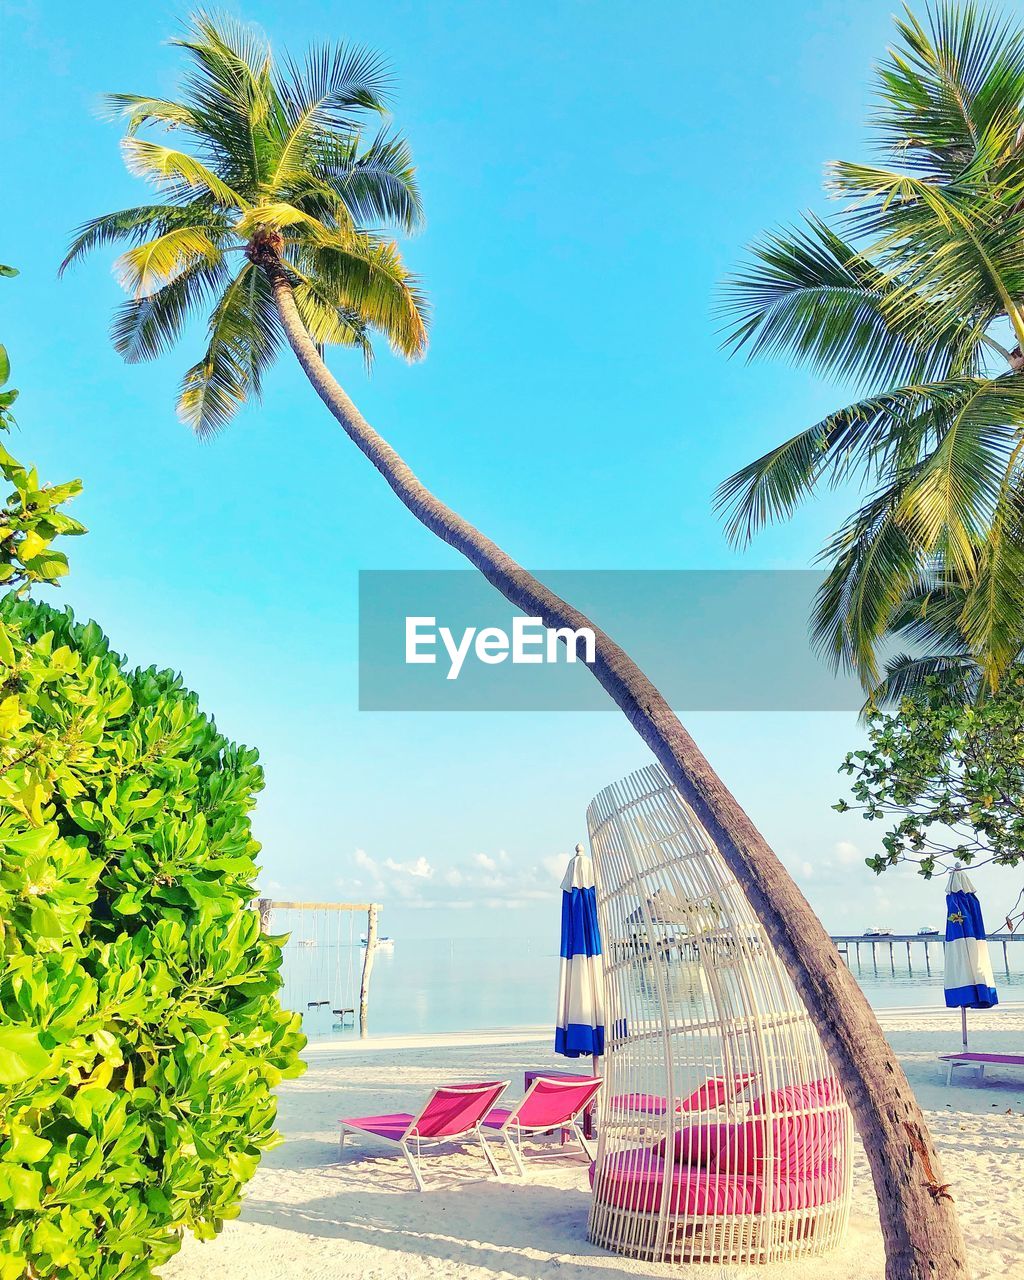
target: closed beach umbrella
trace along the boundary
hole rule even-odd
[[[562,906],[560,978],[555,1037],[555,1052],[573,1058],[592,1054],[596,1073],[598,1056],[604,1053],[604,1007],[601,941],[597,915],[595,881],[591,859],[584,853],[582,845],[577,845],[562,882]]]
[[[961,1008],[963,1044],[967,1046],[966,1010],[970,1008],[987,1009],[996,1005],[998,1000],[979,901],[972,884],[965,872],[958,868],[951,873],[947,889],[947,913],[944,955],[944,977],[946,1007]]]

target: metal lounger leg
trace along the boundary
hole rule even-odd
[[[478,1139],[483,1149],[485,1157],[492,1171],[499,1180],[503,1180],[503,1175],[499,1166],[496,1161],[490,1145],[487,1141],[481,1128],[477,1127],[475,1131]]]
[[[347,1134],[347,1130],[343,1127],[340,1128],[339,1137],[338,1152],[339,1160],[342,1156],[344,1151],[345,1141]]]
[[[595,1159],[595,1150],[584,1134],[581,1126],[578,1120],[574,1120],[572,1126],[574,1132],[577,1139],[587,1158],[592,1161]]]
[[[526,1170],[522,1157],[515,1140],[509,1129],[505,1129],[502,1134],[505,1144],[509,1151],[516,1170],[520,1177],[526,1177]]]
[[[415,1157],[406,1143],[402,1141],[399,1145],[411,1171],[418,1191],[422,1192],[426,1190],[426,1185],[420,1170],[417,1157]]]

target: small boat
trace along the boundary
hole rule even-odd
[[[918,929],[917,932],[917,936],[921,937],[936,936],[939,934],[939,930],[935,928],[926,926]]]
[[[379,936],[376,940],[376,948],[379,950],[386,950],[390,951],[394,949],[394,939],[389,936]],[[360,945],[364,950],[367,946],[367,938],[365,935],[360,938]]]
[[[297,941],[297,945],[301,947],[315,947],[317,944],[315,940],[311,939],[301,939]]]
[[[887,937],[892,936],[893,931],[890,927],[882,926],[872,926],[865,929],[864,937]]]

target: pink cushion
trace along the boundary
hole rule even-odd
[[[839,1197],[842,1186],[842,1174],[840,1165],[835,1161],[830,1161],[813,1174],[788,1180],[776,1180],[773,1187],[773,1209],[780,1211],[808,1209],[831,1202]]]
[[[721,1142],[728,1139],[732,1126],[725,1124],[703,1124],[684,1127],[673,1136],[672,1145],[674,1156],[674,1163],[695,1166],[704,1166],[711,1163]],[[669,1140],[665,1139],[655,1146],[654,1150],[657,1155],[664,1157]]]
[[[765,1097],[761,1095],[750,1107],[753,1115],[804,1110],[830,1105],[838,1099],[838,1087],[833,1079],[820,1079],[809,1083],[788,1085],[773,1091]]]
[[[345,1127],[359,1130],[394,1140],[400,1139],[415,1118],[409,1113],[393,1113],[386,1115],[351,1118],[344,1118],[339,1122]]]
[[[801,1116],[783,1116],[772,1119],[772,1175],[775,1182],[814,1175],[834,1158],[843,1128],[843,1118],[839,1111],[830,1111]],[[721,1134],[707,1164],[721,1172],[761,1176],[767,1153],[768,1119],[761,1118],[730,1127],[728,1132]]]
[[[680,1216],[755,1214],[765,1209],[762,1181],[754,1176],[724,1173],[719,1170],[681,1166],[672,1171],[669,1211]],[[664,1192],[665,1166],[663,1160],[652,1147],[615,1153],[605,1163],[601,1180],[595,1178],[596,1165],[591,1165],[590,1180],[599,1202],[638,1212],[657,1212],[661,1207]],[[772,1191],[772,1207],[778,1211],[810,1209],[838,1198],[842,1185],[841,1167],[831,1160],[813,1175],[775,1182]]]
[[[756,1179],[725,1176],[709,1170],[680,1166],[671,1173],[669,1211],[682,1216],[750,1214],[760,1211],[763,1193]],[[617,1152],[605,1162],[595,1193],[599,1202],[639,1212],[656,1212],[660,1210],[665,1189],[665,1161],[651,1148]]]

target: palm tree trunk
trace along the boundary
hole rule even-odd
[[[410,512],[427,528],[466,557],[511,603],[550,627],[591,628],[596,640],[593,673],[657,758],[694,811],[736,877],[786,967],[819,1032],[848,1099],[871,1166],[885,1244],[887,1280],[965,1280],[969,1273],[964,1244],[951,1197],[943,1189],[939,1158],[914,1095],[863,994],[800,890],[652,683],[622,649],[584,615],[549,590],[496,545],[432,494],[391,446],[366,421],[324,363],[299,317],[288,273],[280,261],[269,256],[261,257],[290,346],[318,395],[354,443],[374,465]]]

